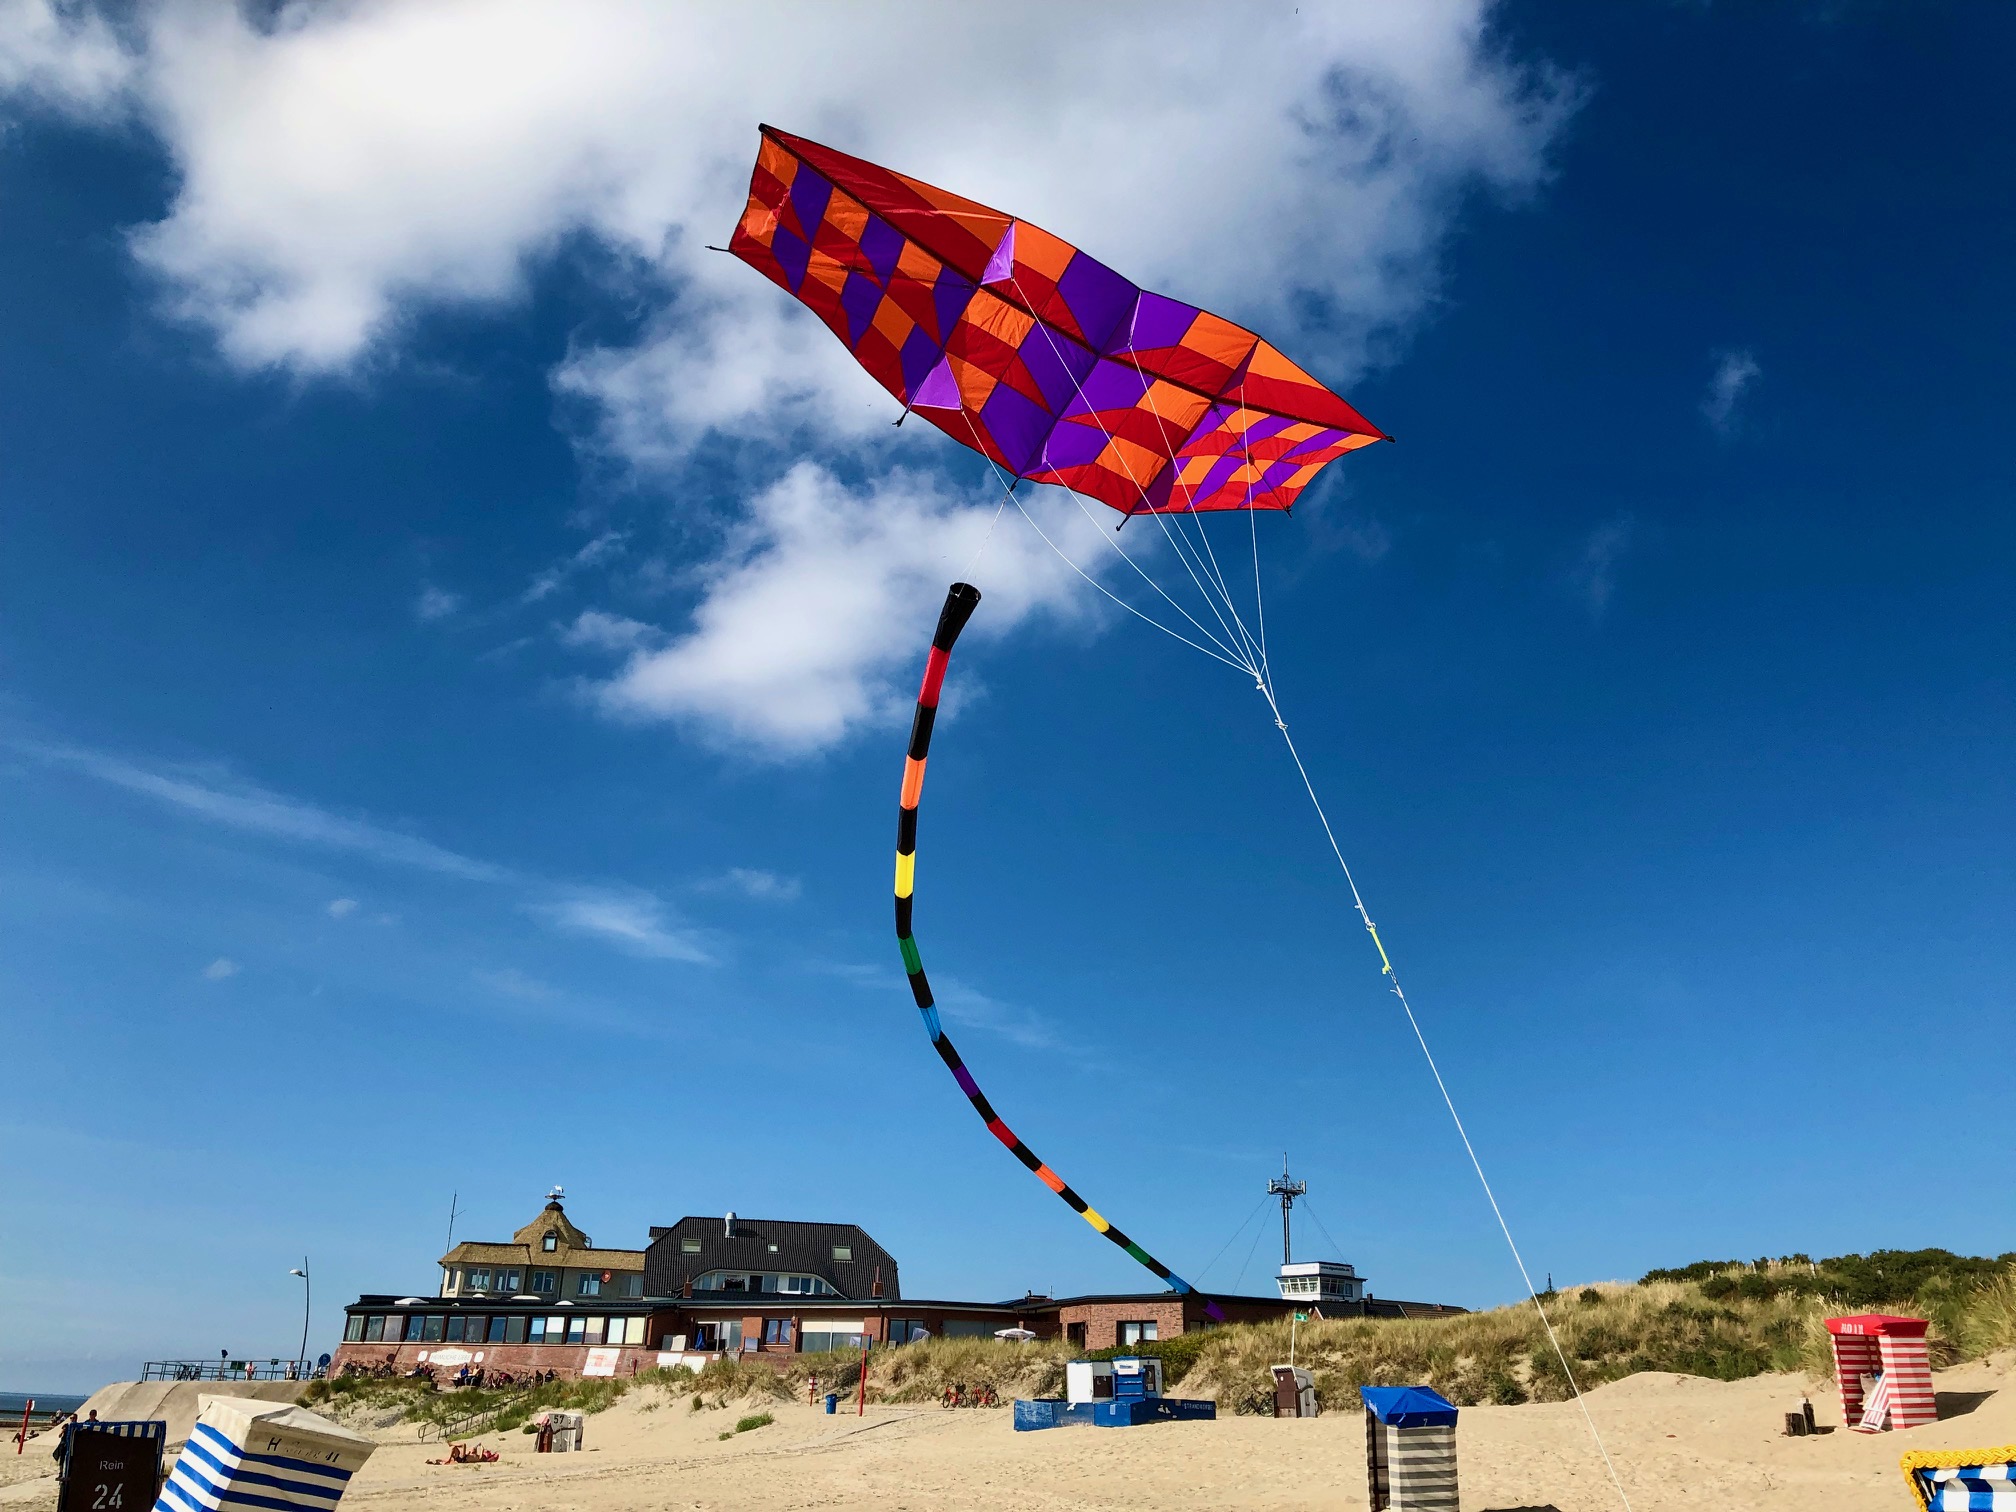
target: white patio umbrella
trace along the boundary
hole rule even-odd
[[[993,1336],[998,1339],[1011,1340],[1021,1342],[1031,1341],[1039,1336],[1033,1331],[1018,1327],[1013,1327],[996,1331]]]

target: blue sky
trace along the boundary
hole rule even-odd
[[[112,22],[30,1],[0,20],[0,930],[12,1216],[0,1255],[0,1385],[85,1389],[152,1356],[291,1349],[308,1253],[325,1348],[348,1295],[431,1286],[453,1192],[467,1238],[508,1232],[556,1180],[597,1242],[623,1245],[689,1211],[859,1221],[898,1256],[913,1296],[1136,1288],[1145,1280],[993,1145],[919,1033],[889,934],[888,866],[907,703],[939,599],[993,516],[987,471],[934,432],[906,426],[807,314],[707,244],[731,226],[761,118],[1002,203],[1160,286],[1254,322],[1401,440],[1335,465],[1292,518],[1259,521],[1271,651],[1285,711],[1531,1265],[1565,1283],[1711,1256],[1929,1245],[2008,1251],[2002,1078],[1975,1071],[2010,1024],[2012,646],[2006,165],[2016,127],[2000,68],[2016,19],[1990,8],[1458,5],[1281,17],[1056,12],[1051,46],[945,10],[820,25],[781,57],[761,15],[582,4],[564,22],[447,3],[236,19],[170,4]],[[1496,1304],[1519,1282],[1251,682],[1119,615],[1008,514],[972,574],[988,596],[957,664],[924,809],[917,930],[956,1039],[1010,1123],[1101,1209],[1192,1280],[1265,1290],[1271,1239],[1247,1219],[1286,1148],[1327,1234],[1381,1295]],[[1103,583],[1135,596],[1065,499],[1032,505]]]

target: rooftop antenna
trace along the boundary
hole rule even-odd
[[[448,1221],[447,1244],[447,1249],[453,1250],[453,1231],[458,1214],[459,1192],[453,1192],[451,1196],[451,1210]]]
[[[1267,1187],[1268,1194],[1279,1196],[1282,1214],[1283,1260],[1284,1266],[1291,1262],[1291,1208],[1295,1199],[1305,1195],[1307,1190],[1306,1182],[1290,1178],[1287,1156],[1285,1152],[1282,1176],[1270,1180]]]

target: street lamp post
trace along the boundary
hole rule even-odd
[[[302,1361],[305,1373],[306,1350],[309,1328],[312,1299],[312,1284],[310,1276],[308,1259],[305,1255],[302,1267],[290,1269],[289,1274],[301,1278],[304,1283],[304,1311],[301,1344],[297,1359]]]

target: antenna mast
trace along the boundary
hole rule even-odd
[[[453,1192],[451,1196],[451,1210],[448,1222],[447,1241],[447,1249],[453,1250],[453,1232],[459,1209],[459,1192]]]
[[[1287,1156],[1284,1151],[1284,1163],[1281,1177],[1270,1179],[1267,1189],[1268,1194],[1279,1196],[1282,1214],[1283,1260],[1284,1266],[1291,1263],[1291,1211],[1293,1200],[1306,1194],[1307,1188],[1306,1182],[1290,1179]]]

